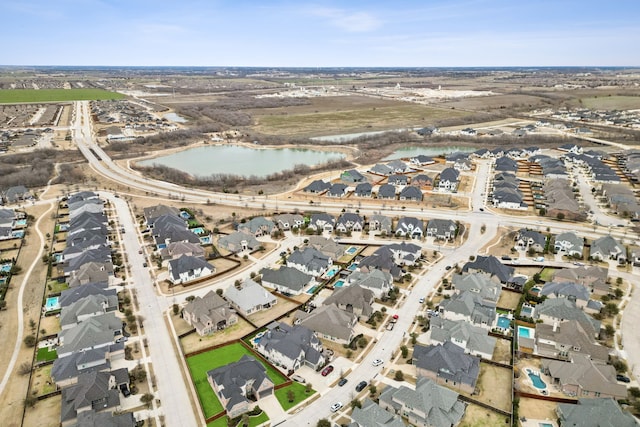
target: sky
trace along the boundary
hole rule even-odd
[[[640,0],[354,0],[310,2],[303,0],[1,0],[0,15],[4,17],[0,32],[0,65],[184,66],[344,67],[569,66],[640,66]]]

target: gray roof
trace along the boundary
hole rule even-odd
[[[294,291],[299,292],[312,280],[312,276],[306,274],[292,267],[283,266],[276,270],[266,268],[260,271],[263,282],[273,283],[277,285],[285,287]]]
[[[218,243],[221,247],[226,248],[229,250],[241,250],[242,242],[246,242],[247,247],[251,250],[257,248],[260,244],[260,243],[253,234],[248,233],[240,231],[237,231],[227,235],[219,238]]]
[[[495,165],[495,170],[498,171],[505,171],[516,172],[518,168],[517,162],[510,158],[506,157],[501,157],[496,160]]]
[[[267,354],[271,351],[275,351],[284,355],[293,360],[301,356],[315,366],[320,361],[322,354],[315,348],[321,348],[320,341],[313,331],[306,327],[301,325],[290,326],[286,323],[274,322],[268,326],[268,330],[262,337],[256,346],[256,350],[263,354]]]
[[[331,187],[331,183],[330,182],[326,182],[322,180],[315,180],[303,189],[306,192],[319,193],[323,192],[327,190]]]
[[[441,343],[450,341],[454,343],[466,342],[466,346],[462,347],[470,353],[476,353],[478,352],[490,355],[493,354],[497,339],[489,335],[487,330],[473,325],[464,320],[450,320],[438,317],[432,317],[430,321],[431,336],[431,340]]]
[[[384,184],[379,187],[377,195],[378,198],[395,198],[396,192],[395,186],[390,184]]]
[[[269,234],[275,227],[274,222],[262,216],[252,218],[246,222],[238,225],[238,230],[248,230],[250,233],[255,234],[259,231],[265,231]]]
[[[582,251],[584,244],[584,239],[578,236],[572,232],[563,232],[565,233],[558,234],[555,238],[555,242],[559,242],[564,241],[569,242],[572,246],[572,250],[583,252]]]
[[[459,173],[456,169],[449,167],[450,168],[445,168],[440,174],[440,181],[442,181],[457,182],[459,177]]]
[[[178,208],[170,206],[164,205],[156,205],[150,207],[144,208],[143,212],[148,224],[150,225],[154,223],[156,218],[166,215],[178,216],[180,212]]]
[[[365,223],[363,219],[359,214],[349,212],[345,212],[340,215],[336,221],[336,225],[340,224],[344,224],[349,229],[353,227],[353,225],[358,224],[361,226]]]
[[[110,364],[107,355],[110,351],[110,347],[102,347],[97,349],[93,349],[81,352],[75,352],[68,356],[55,359],[51,371],[51,377],[57,382],[75,378],[82,372],[110,370]],[[89,366],[88,369],[84,367]]]
[[[402,199],[413,200],[417,200],[421,201],[423,199],[423,195],[420,189],[414,186],[408,186],[404,188],[401,191],[399,196],[402,201]]]
[[[89,315],[95,313],[100,313],[102,314],[108,311],[116,310],[118,306],[118,299],[117,295],[106,296],[98,294],[96,295],[90,295],[62,308],[60,315],[60,324],[63,329],[67,326],[79,323],[79,317]]]
[[[372,186],[370,183],[367,182],[363,183],[358,183],[355,189],[355,194],[356,196],[367,197],[371,196],[372,190]]]
[[[452,282],[457,291],[469,291],[479,295],[484,300],[497,304],[499,298],[503,287],[489,278],[491,277],[483,273],[471,273],[467,274],[455,274],[452,279]]]
[[[479,295],[473,292],[465,291],[454,295],[450,299],[445,299],[440,303],[439,307],[446,312],[456,313],[464,316],[470,318],[470,321],[476,324],[483,324],[492,325],[496,317],[495,303],[491,303],[485,300]]]
[[[113,266],[111,263],[93,262],[87,262],[74,269],[65,269],[65,273],[69,273],[68,283],[70,287],[75,287],[85,283],[107,282],[113,270]]]
[[[581,323],[584,328],[593,335],[599,332],[601,323],[597,320],[587,314],[576,306],[574,302],[566,298],[549,298],[537,305],[534,314],[538,318],[543,315],[559,320],[575,320]]]
[[[354,423],[349,426],[351,427],[405,427],[404,423],[399,415],[393,414],[385,410],[367,397],[362,404],[362,408],[356,407],[353,410],[351,417]]]
[[[392,220],[390,217],[383,215],[378,214],[374,214],[369,216],[369,224],[376,222],[380,224],[380,229],[383,230],[390,232],[392,228]]]
[[[329,257],[313,247],[304,247],[306,248],[296,250],[287,258],[287,262],[293,264],[304,266],[310,271],[320,271],[326,269],[330,264],[330,257]]]
[[[239,403],[244,402],[250,402],[247,398],[244,389],[248,383],[252,383],[252,388],[257,391],[264,383],[274,385],[266,373],[266,368],[254,358],[244,354],[237,362],[231,363],[209,371],[207,372],[207,376],[212,378],[215,383],[219,386],[219,393],[223,395],[228,400],[226,409],[229,410]]]
[[[413,363],[418,368],[433,372],[440,378],[453,382],[464,384],[475,387],[480,370],[480,358],[466,354],[463,349],[448,341],[443,344],[424,346],[418,344],[414,346]]]
[[[230,304],[215,292],[212,290],[207,293],[204,297],[198,297],[186,304],[183,310],[194,317],[194,326],[199,323],[204,324],[206,323],[206,319],[211,319],[212,323],[216,324],[223,320],[227,320],[235,314],[235,311],[230,308]]]
[[[506,283],[511,277],[515,271],[513,267],[510,267],[503,264],[494,256],[490,255],[491,256],[477,256],[475,260],[465,264],[462,270],[464,272],[471,270],[482,271],[498,278],[501,283]]]
[[[389,184],[398,185],[406,185],[408,182],[408,176],[404,175],[395,174],[388,177],[388,182]]]
[[[591,246],[590,254],[593,254],[599,252],[606,256],[613,254],[621,254],[626,257],[625,247],[619,243],[616,239],[609,235],[598,238],[595,240]]]
[[[430,219],[427,224],[427,232],[434,234],[436,236],[443,236],[448,233],[454,235],[457,228],[456,224],[453,220],[447,219]]]
[[[199,257],[183,255],[178,258],[170,260],[169,263],[169,269],[173,277],[176,278],[178,277],[180,273],[191,272],[198,269],[203,269],[207,268],[213,272],[216,268],[203,259]]]
[[[537,323],[536,328],[535,337],[538,347],[543,347],[545,344],[541,341],[552,342],[569,349],[569,354],[583,354],[588,356],[593,360],[605,363],[608,361],[609,357],[610,348],[599,345],[596,341],[592,332],[588,332],[580,323],[575,320],[563,321],[558,325],[550,325],[542,323]]]
[[[382,175],[389,175],[394,172],[393,168],[385,164],[375,164],[370,170],[371,172]]]
[[[362,315],[369,317],[373,312],[372,305],[374,301],[374,292],[358,285],[352,285],[350,286],[344,286],[334,291],[334,293],[323,302],[324,305],[335,304],[339,306],[352,306],[354,311],[356,310],[361,311]]]
[[[341,197],[346,194],[347,185],[346,185],[342,183],[336,183],[331,185],[327,194],[330,196]]]
[[[109,388],[109,381],[111,374],[107,372],[94,371],[79,375],[77,383],[62,390],[61,421],[63,422],[72,420],[76,418],[78,410],[89,407],[95,410],[103,410],[113,408],[120,404],[119,390]]]
[[[190,255],[198,257],[204,257],[204,250],[201,245],[194,243],[181,241],[179,242],[171,242],[164,248],[160,251],[163,259],[167,259],[177,257],[183,255]]]
[[[352,285],[349,287],[358,286],[362,286],[371,289],[378,289],[382,290],[383,288],[388,287],[393,283],[393,276],[388,272],[377,269],[373,269],[367,272],[355,271],[348,276],[347,281]]]
[[[586,287],[580,284],[565,282],[561,283],[557,282],[546,282],[539,293],[544,296],[567,297],[567,298],[588,301],[590,298],[590,292]]]
[[[577,404],[559,403],[557,409],[559,419],[562,426],[599,427],[636,427],[639,425],[636,419],[629,413],[621,410],[621,408],[613,398],[579,398]]]
[[[257,306],[262,306],[268,304],[272,304],[276,303],[276,297],[273,295],[260,285],[251,279],[248,279],[241,283],[240,290],[234,286],[228,288],[225,293],[225,297],[242,311],[246,312]]]
[[[117,299],[117,291],[113,288],[108,288],[107,282],[98,282],[94,283],[89,283],[85,285],[65,290],[61,294],[59,298],[59,303],[61,307],[67,306],[77,301],[90,295],[95,295],[116,296]]]
[[[70,427],[93,427],[97,426],[102,427],[132,427],[136,426],[136,421],[133,413],[131,412],[116,414],[109,412],[96,412],[92,410],[88,411],[84,411],[79,413],[77,417],[77,423]]]
[[[353,313],[349,313],[338,308],[332,304],[330,305],[324,305],[314,310],[310,313],[303,312],[299,310],[295,313],[295,317],[301,319],[301,324],[306,327],[318,333],[345,340],[349,340],[353,333],[353,325],[356,321],[356,317]]]
[[[64,354],[79,351],[85,349],[103,346],[114,341],[115,331],[122,331],[122,321],[116,317],[114,313],[110,312],[105,314],[93,317],[69,329],[64,330],[59,333],[59,338],[62,343],[58,349],[58,354]]]
[[[451,390],[438,385],[434,382],[426,378],[417,378],[415,391],[403,385],[402,387],[396,388],[392,386],[386,386],[380,396],[380,401],[387,403],[392,406],[398,408],[400,404],[408,408],[413,408],[421,413],[427,414],[423,420],[424,424],[434,427],[449,427],[458,425],[464,414],[465,410],[465,404],[458,400],[458,394]],[[414,412],[412,416],[416,417],[419,415]]]
[[[518,231],[518,238],[522,240],[528,244],[531,240],[532,244],[536,244],[544,248],[546,243],[546,237],[541,233],[534,230],[522,229]]]

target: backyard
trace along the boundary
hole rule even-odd
[[[509,425],[509,418],[475,404],[468,404],[466,408],[465,413],[459,425],[461,427],[493,427],[503,425]]]
[[[239,317],[237,323],[222,330],[206,336],[201,336],[194,332],[181,338],[180,341],[184,354],[188,354],[193,352],[236,340],[241,338],[255,329],[245,320]],[[188,325],[183,319],[174,318],[176,323]]]
[[[487,404],[493,407],[507,411],[511,411],[512,373],[510,369],[500,367],[481,362],[480,368],[480,372],[477,383],[475,394],[473,398],[479,401]]]
[[[277,399],[284,410],[287,411],[291,408],[295,406],[306,399],[312,396],[316,391],[312,389],[307,394],[305,385],[295,382],[286,387],[279,389],[274,392]],[[290,389],[294,394],[294,398],[292,402],[289,402],[287,395]]]

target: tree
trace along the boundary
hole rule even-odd
[[[173,309],[173,314],[176,315],[179,313],[179,308],[178,304],[173,304],[172,311]]]
[[[32,407],[36,405],[37,399],[35,396],[28,395],[24,400],[24,406],[27,407]]]
[[[312,389],[312,384],[310,383],[306,383],[305,388],[305,393],[307,394],[311,393]]]
[[[564,213],[560,212],[558,212],[556,218],[561,221],[562,221],[565,217]]]
[[[23,362],[20,366],[18,370],[18,373],[21,375],[26,375],[30,373],[32,368],[32,365],[28,362]]]
[[[33,335],[26,335],[24,339],[24,344],[28,347],[34,347],[36,343],[36,337]]]
[[[244,427],[248,427],[249,425],[249,415],[246,413],[244,413],[241,418],[241,420],[240,424]]]
[[[369,391],[371,396],[375,395],[377,392],[377,387],[374,385],[370,385],[369,387]]]
[[[408,356],[408,349],[406,345],[402,345],[400,348],[402,356],[402,357],[406,359]]]
[[[221,288],[217,289],[216,288],[216,293],[218,296],[222,296],[223,294],[223,289],[219,289]]]
[[[397,381],[403,381],[404,379],[404,375],[402,371],[400,370],[399,370],[395,372],[394,380],[395,379]]]
[[[366,338],[366,337],[363,336],[359,338],[357,343],[360,348],[365,348],[368,342],[368,341]]]
[[[292,389],[288,389],[286,393],[286,397],[287,397],[289,403],[292,403],[295,399],[295,394],[293,390]]]
[[[151,407],[151,403],[152,403],[154,398],[153,394],[149,393],[145,393],[140,397],[140,401],[148,408]]]
[[[362,408],[362,404],[359,400],[355,399],[353,399],[350,403],[351,408],[353,409],[357,407],[360,408]]]
[[[316,427],[331,427],[331,422],[326,419],[320,419],[317,424]]]

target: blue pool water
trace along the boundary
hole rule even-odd
[[[344,285],[344,281],[342,280],[338,280],[334,285],[334,287],[342,287]]]
[[[328,278],[330,278],[334,277],[337,272],[339,271],[339,267],[333,267],[329,270],[328,270],[325,276]]]
[[[206,236],[204,237],[200,237],[200,240],[201,244],[210,244],[211,242],[211,238],[210,236]]]
[[[540,390],[542,390],[546,389],[546,383],[542,380],[540,376],[534,373],[529,369],[527,369],[527,374],[531,380],[533,384],[534,387]]]
[[[190,230],[192,231],[192,232],[199,235],[200,234],[204,234],[205,232],[204,228],[202,227],[197,227]]]
[[[7,279],[6,277],[0,277],[0,285],[4,285],[6,283]]]
[[[158,249],[165,249],[167,245],[163,243],[161,244],[159,244],[157,245]]]
[[[21,220],[16,220],[15,223],[16,226],[26,226],[27,224],[27,220],[25,219],[19,219]]]
[[[510,319],[506,317],[502,316],[499,316],[497,321],[497,325],[498,327],[506,330],[507,329],[509,329],[510,325]]]
[[[357,269],[357,265],[359,264],[353,263],[346,268],[351,271],[355,271]]]
[[[532,338],[531,329],[531,328],[526,327],[522,326],[518,326],[518,336],[524,338]]]
[[[524,303],[521,309],[521,316],[532,317],[533,312],[533,308],[530,306]]]
[[[318,287],[318,285],[316,285],[314,286],[307,291],[307,295],[308,294],[312,295]]]
[[[191,215],[187,212],[185,211],[181,211],[179,215],[184,219],[187,220],[191,219]]]
[[[541,291],[541,288],[537,287],[532,287],[531,290],[532,293],[537,294]]]
[[[0,272],[10,272],[11,270],[12,264],[10,263],[6,263],[8,264],[2,264],[0,267]]]
[[[357,249],[359,248],[351,246],[353,247],[350,247],[344,252],[351,255],[356,253],[359,250]]]
[[[14,238],[20,238],[24,237],[24,230],[13,230],[12,233],[11,233]]]
[[[59,224],[59,231],[67,231],[69,227],[70,224],[69,223],[65,223],[63,224]]]
[[[61,253],[58,253],[54,254],[54,259],[56,263],[60,263],[62,261],[63,255]]]
[[[550,423],[538,423],[539,427],[554,427],[554,425]]]
[[[59,297],[55,296],[57,297],[50,297],[46,299],[45,309],[46,311],[50,311],[55,310],[60,308],[59,301]]]

